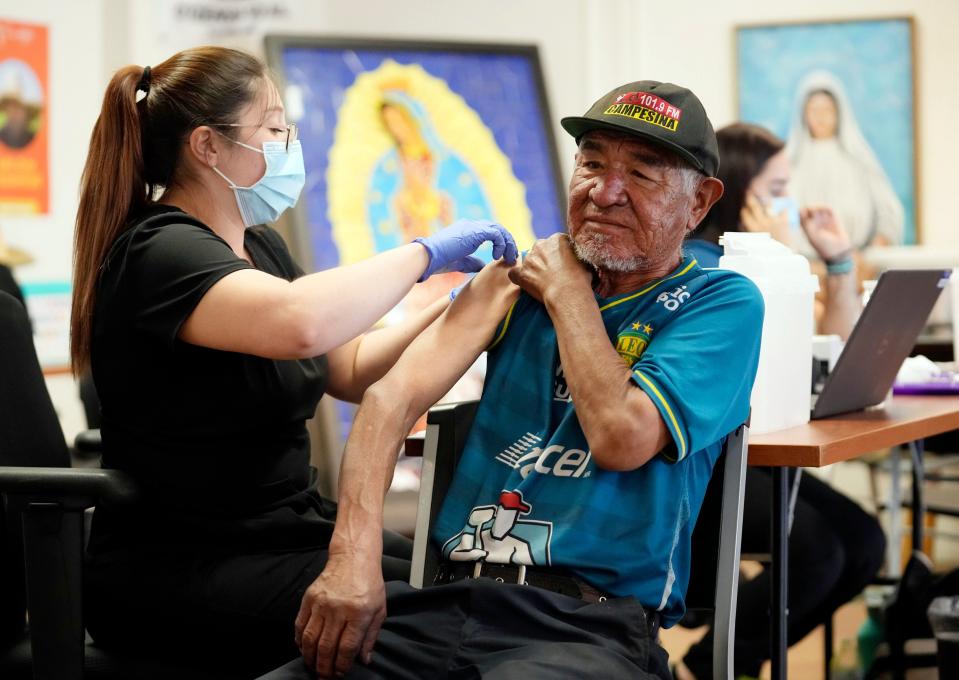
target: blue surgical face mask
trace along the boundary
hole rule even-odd
[[[791,230],[798,230],[800,227],[800,213],[799,206],[795,199],[789,196],[775,197],[766,202],[765,206],[769,214],[775,216],[780,215],[785,212],[787,216],[789,226]]]
[[[266,170],[262,178],[250,187],[238,186],[215,167],[214,171],[227,181],[234,192],[243,222],[246,227],[274,222],[285,210],[295,205],[305,183],[305,170],[302,149],[299,139],[291,141],[288,146],[283,142],[264,142],[261,150],[234,140],[229,141],[264,155],[266,166]]]

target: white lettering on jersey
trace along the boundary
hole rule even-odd
[[[527,432],[515,442],[498,454],[495,459],[511,467],[518,468],[517,462],[532,446],[541,441],[541,438],[533,433]]]
[[[506,457],[501,454],[495,458],[501,463],[505,463],[520,473],[524,480],[532,472],[537,472],[542,475],[552,475],[556,477],[589,477],[589,462],[592,458],[592,453],[579,449],[568,449],[560,444],[552,444],[543,449],[535,445],[529,452],[517,457]]]
[[[670,292],[664,292],[657,296],[656,301],[661,304],[669,311],[674,311],[692,295],[686,290],[687,286],[683,285]]]

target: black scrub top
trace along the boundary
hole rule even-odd
[[[102,402],[103,467],[123,470],[134,477],[143,492],[141,502],[132,507],[97,507],[90,551],[139,543],[278,548],[313,544],[328,537],[332,506],[313,491],[309,463],[310,446],[305,421],[312,417],[328,381],[326,357],[297,360],[277,360],[190,345],[177,338],[178,331],[208,289],[224,276],[250,267],[290,281],[302,275],[278,234],[265,225],[246,229],[245,245],[255,265],[236,256],[227,243],[204,224],[171,206],[155,205],[117,238],[108,254],[98,283],[92,337],[92,373]]]

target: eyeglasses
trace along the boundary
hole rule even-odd
[[[285,126],[286,133],[285,146],[285,150],[289,150],[289,144],[298,138],[298,129],[296,123],[290,123]],[[233,127],[264,128],[276,131],[280,128],[273,128],[269,126],[263,125],[237,124],[233,123],[211,123],[210,126],[215,127]]]

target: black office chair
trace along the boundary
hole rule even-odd
[[[720,530],[713,544],[716,554],[711,564],[715,566],[715,588],[710,591],[693,594],[693,602],[687,597],[687,605],[707,607],[713,609],[715,634],[713,659],[714,679],[733,679],[733,646],[738,583],[748,430],[748,422],[739,427],[727,437],[721,464],[717,464],[717,476],[721,477],[722,485],[714,490],[718,497],[721,515]],[[436,406],[429,412],[423,450],[423,466],[410,581],[412,586],[420,588],[430,584],[440,562],[440,555],[430,543],[429,537],[467,438],[479,401]]]
[[[166,678],[208,678],[212,675],[175,667],[166,662],[162,641],[158,642],[157,659],[133,658],[100,649],[87,640],[83,624],[81,593],[84,543],[84,512],[102,500],[123,504],[135,500],[136,490],[130,479],[119,471],[70,468],[69,451],[45,384],[33,343],[30,323],[23,306],[10,295],[0,292],[0,496],[3,519],[0,531],[0,677],[9,680],[28,678],[51,680]],[[29,610],[29,633],[24,616]]]

